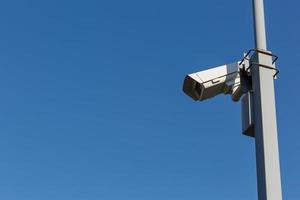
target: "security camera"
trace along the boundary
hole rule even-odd
[[[231,94],[233,101],[238,101],[242,95],[240,80],[240,67],[239,62],[235,62],[237,63],[228,64],[212,68],[207,70],[194,73],[187,75],[185,78],[183,86],[183,91],[189,96],[195,100],[203,101],[204,100],[215,96],[222,93],[227,94]]]

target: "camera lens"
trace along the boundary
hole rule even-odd
[[[202,88],[200,84],[201,83],[196,82],[195,87],[195,93],[197,94],[198,98],[200,98],[202,90]]]

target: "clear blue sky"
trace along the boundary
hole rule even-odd
[[[172,0],[84,1],[58,0],[47,1],[29,0],[3,0],[0,4],[0,92],[0,199],[7,200],[200,200],[214,200],[226,199],[235,200],[257,200],[254,140],[241,134],[240,103],[232,103],[229,96],[222,95],[205,102],[194,102],[181,91],[184,74],[241,59],[244,52],[253,47],[251,0],[201,0],[182,1]],[[298,1],[265,1],[269,49],[280,56],[278,65],[280,72],[276,85],[276,94],[283,191],[286,200],[300,199],[299,112],[299,87],[300,65],[299,56],[300,14]]]

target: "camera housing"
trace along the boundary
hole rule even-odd
[[[189,96],[193,99],[197,101],[202,101],[213,97],[219,94],[232,94],[232,101],[238,101],[242,95],[240,80],[240,70],[239,61],[234,63],[228,64],[216,67],[206,70],[190,74],[188,74],[185,78],[183,86],[183,91]]]

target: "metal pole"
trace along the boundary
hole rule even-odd
[[[258,64],[254,65],[252,69],[253,97],[254,119],[256,154],[257,176],[258,198],[260,200],[281,200],[282,198],[280,172],[279,155],[277,133],[276,113],[274,89],[274,79],[273,81],[274,70],[258,66],[260,64],[270,66],[272,66],[272,59],[270,56],[258,52],[254,59]],[[263,0],[253,0],[253,6],[255,41],[256,48],[262,50],[267,50],[266,39],[264,13],[264,9]]]
[[[255,44],[256,48],[260,49],[265,50],[267,49],[266,40],[265,22],[264,13],[264,7],[263,0],[253,0],[253,16],[254,26]]]

